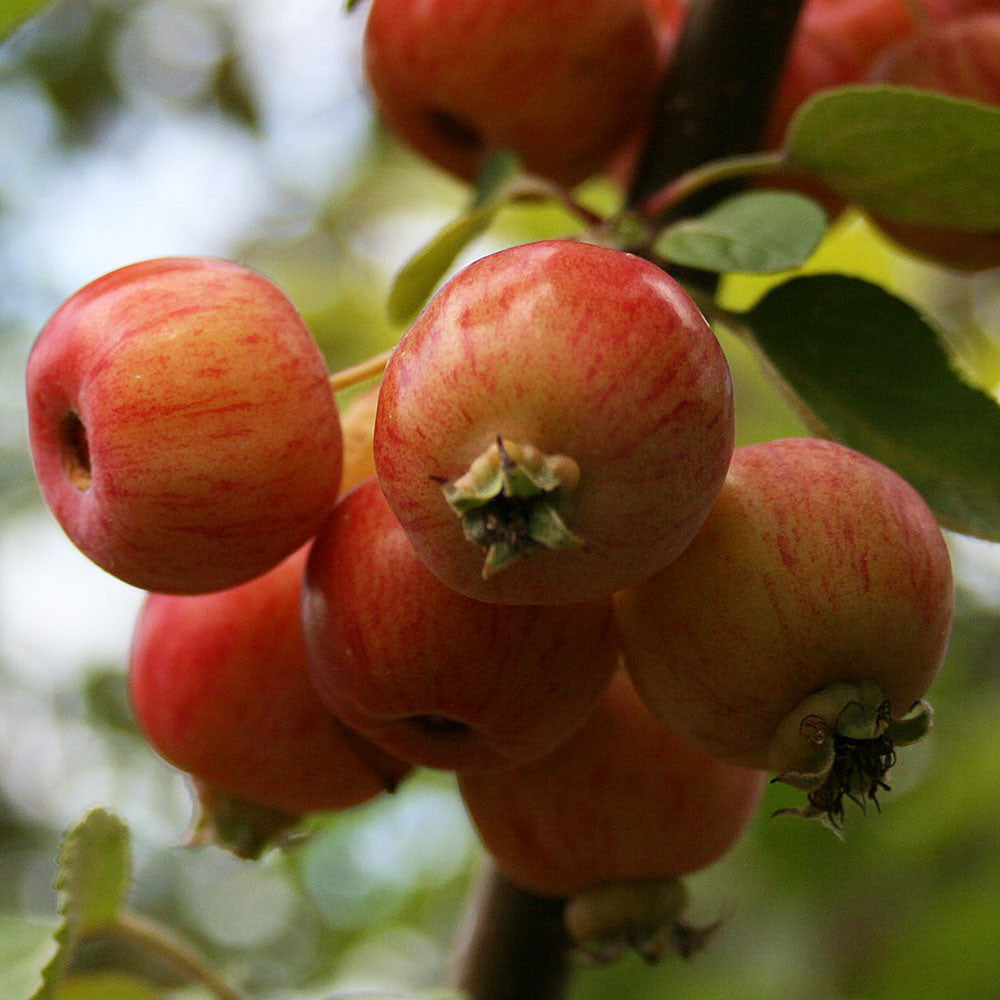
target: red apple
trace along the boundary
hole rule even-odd
[[[616,596],[626,664],[639,692],[654,715],[703,752],[743,766],[777,771],[812,794],[811,804],[838,820],[842,794],[876,797],[895,741],[906,742],[927,724],[926,711],[910,722],[899,722],[927,692],[944,658],[954,606],[949,556],[933,514],[916,491],[886,466],[833,442],[804,438],[769,442],[736,449],[723,492],[697,538],[675,563],[651,579]]]
[[[710,865],[732,846],[755,812],[765,779],[764,773],[720,762],[687,745],[652,717],[638,698],[626,674],[619,671],[594,714],[576,735],[543,759],[508,772],[460,776],[460,791],[483,841],[501,871],[516,884],[539,895],[576,897],[569,906],[570,929],[581,943],[592,943],[595,906],[602,915],[608,898],[663,898],[662,883]],[[667,903],[678,903],[677,893],[666,893]],[[662,918],[671,923],[679,914],[667,911]],[[604,927],[598,937],[610,936]]]
[[[572,603],[604,596],[654,573],[677,556],[694,536],[722,484],[734,441],[732,390],[727,362],[709,326],[682,287],[652,263],[619,251],[566,240],[517,246],[475,262],[448,282],[402,339],[387,368],[380,394],[374,442],[377,473],[389,502],[423,561],[448,586],[479,600],[518,604]]]
[[[303,548],[264,575],[235,588],[204,596],[150,595],[140,613],[131,655],[130,688],[138,724],[154,748],[170,763],[193,776],[212,792],[291,814],[354,806],[393,786],[408,769],[347,730],[325,707],[310,682],[300,619],[300,589],[308,549]]]
[[[618,650],[609,599],[568,608],[505,607],[473,601],[447,588],[424,567],[392,514],[375,479],[370,479],[342,499],[314,543],[308,566],[302,611],[314,683],[331,711],[357,731],[399,758],[427,766],[465,771],[507,767],[541,756],[578,729],[597,703],[617,662]]]
[[[131,584],[153,591],[198,593],[231,587],[269,569],[313,535],[335,502],[341,473],[341,439],[338,416],[323,357],[298,313],[280,290],[256,273],[222,260],[170,258],[132,265],[102,277],[72,296],[54,315],[36,341],[27,366],[27,387],[31,443],[37,475],[47,502],[71,539],[96,563]]]
[[[658,43],[653,22],[643,0],[547,0],[543,3],[520,0],[373,0],[365,37],[366,71],[383,119],[412,147],[442,167],[466,179],[473,179],[489,151],[504,148],[514,151],[530,171],[569,186],[604,168],[631,130],[649,110],[658,82]]]

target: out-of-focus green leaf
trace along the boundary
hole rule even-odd
[[[498,150],[488,156],[476,180],[476,190],[472,208],[481,207],[499,195],[504,187],[521,172],[521,164],[515,153],[505,150]]]
[[[26,1000],[36,994],[42,984],[42,972],[53,958],[58,947],[53,935],[59,924],[55,921],[41,921],[10,915],[0,915],[0,1000]]]
[[[56,995],[57,1000],[161,1000],[162,994],[149,985],[124,974],[114,973],[103,973],[99,974],[75,975],[62,984]]]
[[[56,933],[59,949],[43,972],[44,986],[33,996],[39,1000],[54,998],[81,937],[86,933],[114,923],[125,897],[131,876],[130,838],[128,829],[120,819],[102,809],[95,809],[86,814],[65,836],[60,854],[58,871],[55,884],[59,894],[59,909],[62,920]]]
[[[985,538],[1000,539],[1000,408],[991,397],[963,382],[951,366],[934,332],[915,309],[878,287],[857,279],[834,275],[796,278],[769,292],[745,317],[756,341],[773,366],[807,410],[806,420],[816,429],[885,463],[918,488],[945,526]]]
[[[5,0],[0,6],[0,40],[8,34],[22,22],[35,14],[47,5],[48,0]]]
[[[716,272],[769,273],[798,267],[806,262],[818,245],[826,229],[826,213],[815,201],[797,193],[777,191],[759,191],[732,196],[700,216],[675,223],[662,231],[654,244],[654,251],[667,260],[683,265]]]
[[[491,202],[477,208],[473,208],[452,220],[409,260],[398,273],[389,292],[387,310],[391,322],[400,324],[410,321],[424,305],[434,288],[464,248],[488,229],[500,207],[500,202]]]
[[[850,200],[894,221],[975,230],[1000,229],[1000,110],[930,92],[893,87],[852,87],[820,94],[803,105],[790,125],[785,152],[790,167],[814,176]]]

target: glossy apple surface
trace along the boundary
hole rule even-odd
[[[331,711],[357,731],[399,758],[427,766],[464,771],[503,768],[541,756],[578,729],[598,702],[617,662],[618,652],[610,600],[572,607],[505,607],[473,601],[447,588],[422,565],[389,508],[374,478],[347,494],[317,537],[310,556],[303,599],[303,620],[315,685]]]
[[[365,34],[365,68],[382,117],[408,144],[437,164],[465,179],[474,178],[489,151],[504,148],[516,152],[529,171],[570,186],[602,169],[641,118],[648,112],[658,83],[659,46],[653,22],[643,0],[545,0],[544,4],[517,0],[373,0]]]
[[[129,675],[132,700],[139,725],[151,744],[165,759],[212,789],[248,802],[294,814],[349,807],[367,800],[395,783],[409,769],[348,731],[323,705],[309,678],[300,620],[300,588],[308,550],[304,547],[263,576],[232,589],[208,595],[150,595],[141,611],[133,643]]]
[[[765,779],[764,773],[724,764],[690,747],[650,715],[637,696],[626,674],[619,672],[587,724],[572,739],[541,760],[512,771],[460,777],[460,790],[483,842],[502,872],[518,885],[541,895],[570,896],[604,883],[682,875],[705,867],[727,852],[754,814]]]
[[[170,257],[132,265],[98,279],[70,298],[54,315],[35,342],[27,367],[27,390],[32,452],[38,479],[49,506],[71,539],[97,564],[135,586],[154,591],[197,593],[230,587],[268,570],[314,534],[336,500],[341,470],[341,439],[338,416],[323,357],[296,310],[280,290],[255,272],[221,260]]]
[[[479,600],[526,604],[570,603],[601,597],[650,575],[676,557],[696,534],[721,486],[733,446],[733,398],[728,364],[709,326],[683,288],[652,263],[619,251],[566,240],[522,245],[478,260],[448,282],[401,340],[387,367],[380,395],[374,441],[376,469],[387,498],[422,560],[449,586]],[[459,478],[498,437],[572,459],[579,467],[579,483],[565,495],[565,522],[583,541],[582,547],[552,550],[542,547],[485,580],[483,550],[465,538],[462,524],[442,495],[441,482]]]
[[[641,696],[654,714],[693,745],[724,760],[760,769],[787,770],[770,752],[779,724],[809,695],[839,681],[876,681],[896,718],[904,715],[929,689],[942,663],[950,631],[953,595],[949,555],[934,516],[918,493],[894,472],[867,457],[832,442],[800,437],[737,448],[723,492],[699,535],[679,560],[651,579],[618,595],[616,603],[626,662]]]

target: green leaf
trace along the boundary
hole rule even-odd
[[[0,915],[0,1000],[26,1000],[35,995],[42,985],[42,974],[57,952],[58,946],[54,937],[59,922],[35,920],[12,915]]]
[[[0,39],[2,39],[21,23],[40,11],[47,4],[48,0],[5,0],[0,6]]]
[[[466,246],[488,229],[500,207],[500,202],[491,202],[477,208],[473,208],[452,220],[409,260],[398,273],[389,292],[387,311],[391,322],[399,324],[410,321],[420,310],[441,278]]]
[[[963,381],[952,367],[933,330],[915,309],[874,285],[855,278],[827,275],[795,278],[771,291],[744,316],[758,345],[812,417],[811,422],[820,431],[883,462],[907,479],[923,496],[947,528],[1000,541],[1000,408],[991,397]]]
[[[345,13],[349,13],[355,9],[363,0],[345,0]]]
[[[777,191],[759,191],[733,196],[698,217],[680,221],[663,230],[654,243],[655,253],[674,263],[716,272],[768,273],[799,267],[807,261],[821,240],[826,230],[826,212],[815,202],[800,194]]]
[[[44,971],[44,986],[33,998],[49,1000],[65,975],[81,937],[85,934],[113,923],[122,905],[128,888],[131,870],[130,841],[128,829],[120,819],[100,808],[87,813],[64,837],[55,885],[59,895],[59,911],[62,919],[55,936],[60,947]]]
[[[148,984],[127,975],[119,973],[95,973],[84,975],[76,975],[67,980],[60,988],[56,996],[57,1000],[162,1000],[162,994]]]
[[[813,175],[848,199],[886,217],[901,222],[977,230],[1000,229],[1000,109],[929,92],[893,87],[850,87],[818,95],[803,105],[790,125],[785,152],[789,167]]]
[[[478,208],[501,196],[504,188],[521,172],[521,164],[515,153],[502,149],[491,153],[483,164],[476,181],[476,190],[472,208]]]

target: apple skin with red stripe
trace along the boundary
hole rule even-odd
[[[97,564],[130,584],[155,592],[202,593],[237,585],[272,568],[314,534],[335,503],[341,475],[342,447],[338,414],[324,359],[304,322],[286,296],[265,278],[233,263],[205,258],[164,258],[131,265],[97,279],[64,302],[39,335],[27,364],[27,392],[31,445],[37,477],[51,510],[74,543]]]
[[[465,773],[509,768],[546,754],[582,726],[599,701],[619,660],[619,649],[610,599],[567,607],[502,606],[474,601],[449,589],[428,571],[411,547],[373,476],[344,496],[312,545],[303,590],[303,625],[313,681],[327,708],[348,726],[395,757],[415,764]]]
[[[471,818],[500,870],[519,886],[544,896],[571,896],[607,883],[675,877],[705,868],[723,855],[734,843],[753,817],[766,777],[764,773],[722,763],[687,745],[648,713],[623,670],[616,674],[595,712],[576,735],[541,760],[510,771],[460,777],[460,789]]]
[[[352,732],[329,713],[311,684],[300,620],[300,591],[309,547],[302,547],[272,570],[244,584],[218,593],[195,595],[150,594],[143,605],[133,640],[129,672],[130,695],[140,729],[159,754],[213,792],[292,815],[355,806],[393,787],[409,772],[409,766],[394,760]]]
[[[476,176],[491,151],[503,149],[515,152],[529,172],[572,186],[606,167],[632,130],[651,112],[660,76],[659,44],[653,20],[643,0],[490,0],[376,0],[371,4],[365,36],[365,69],[382,118],[409,146],[450,172],[470,181]]]
[[[695,541],[670,568],[615,596],[625,662],[641,697],[656,717],[694,747],[733,764],[779,772],[797,771],[801,753],[812,747],[805,719],[820,709],[798,710],[815,693],[844,685],[876,684],[893,719],[903,716],[927,693],[945,657],[954,606],[950,556],[933,513],[918,492],[887,466],[834,442],[810,438],[790,438],[737,448],[720,498]],[[825,706],[826,716],[815,720],[833,732],[844,701]]]
[[[374,443],[376,471],[388,501],[423,562],[448,586],[480,601],[516,604],[566,604],[600,598],[651,575],[678,556],[697,532],[721,487],[733,448],[734,418],[731,376],[723,351],[703,316],[682,287],[654,264],[618,250],[559,240],[522,245],[480,259],[450,279],[404,336],[388,364],[379,397]],[[541,546],[485,579],[483,548],[466,538],[465,525],[442,493],[442,482],[456,482],[499,440],[530,446],[546,456],[567,457],[579,468],[579,480],[556,490],[568,527],[583,542],[575,547],[554,548]]]

